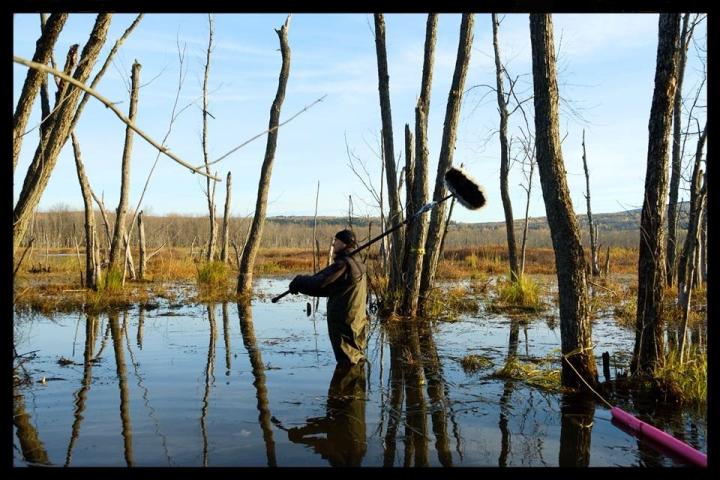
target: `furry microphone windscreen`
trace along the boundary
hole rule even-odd
[[[467,208],[473,210],[477,210],[485,206],[487,197],[483,188],[469,174],[459,167],[451,167],[445,174],[445,182],[449,190],[462,205]]]

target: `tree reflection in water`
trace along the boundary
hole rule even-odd
[[[96,314],[88,314],[86,321],[86,340],[85,342],[83,376],[80,389],[75,393],[75,402],[74,421],[72,427],[71,437],[68,446],[66,457],[65,466],[69,466],[72,458],[72,451],[79,434],[81,424],[84,417],[82,414],[85,408],[87,393],[90,388],[92,377],[92,365],[95,360],[94,353],[94,347],[96,334],[99,333],[98,328],[100,323]]]
[[[440,464],[444,466],[452,466],[452,459],[447,432],[447,422],[449,403],[439,357],[429,323],[418,318],[414,321],[402,321],[397,324],[386,326],[390,347],[390,399],[388,424],[384,441],[384,466],[391,466],[395,465],[396,449],[396,438],[399,424],[403,416],[403,400],[405,400],[405,426],[403,466],[429,466],[427,415],[429,410],[432,423],[432,428],[435,439],[435,446]],[[429,407],[425,395],[425,388],[429,398]],[[459,434],[456,430],[459,450]]]
[[[114,349],[120,394],[120,412],[122,427],[122,434],[124,442],[124,456],[128,466],[133,466],[134,462],[134,458],[132,446],[132,431],[130,419],[129,404],[129,394],[126,365],[122,340],[122,330],[119,319],[119,312],[113,311],[108,314],[111,334]]]
[[[256,387],[257,406],[259,413],[258,417],[266,447],[267,462],[268,466],[277,466],[271,421],[266,383],[265,368],[262,359],[261,352],[257,345],[254,329],[252,313],[252,306],[248,303],[242,302],[238,302],[238,311],[243,342],[248,354],[254,379],[253,385]]]
[[[563,393],[560,401],[561,413],[561,423],[559,457],[559,467],[585,467],[589,466],[590,456],[591,435],[594,420],[595,406],[595,398],[583,391],[576,393]]]

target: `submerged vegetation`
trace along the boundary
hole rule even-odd
[[[516,356],[511,356],[502,368],[493,373],[491,377],[503,379],[521,381],[531,386],[544,391],[559,393],[564,390],[560,382],[560,369],[557,365],[557,359],[550,356],[544,358],[528,361],[522,361]]]
[[[466,373],[471,374],[483,369],[489,368],[493,366],[493,362],[488,357],[475,354],[469,354],[461,359],[460,363],[463,369]]]

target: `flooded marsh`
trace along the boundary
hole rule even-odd
[[[544,360],[559,357],[560,334],[556,311],[535,315],[512,316],[480,310],[451,322],[383,323],[373,316],[366,362],[352,368],[337,367],[327,335],[324,299],[316,310],[312,299],[298,294],[273,305],[268,298],[285,290],[288,279],[258,279],[256,289],[261,293],[249,307],[234,303],[182,304],[172,301],[101,314],[65,313],[50,317],[27,313],[14,314],[15,349],[22,361],[15,373],[21,381],[14,389],[14,465],[93,466],[491,466],[681,466],[685,465],[612,425],[609,408],[594,398],[539,388],[521,380],[495,375],[511,358],[552,369]],[[627,411],[706,452],[706,414],[655,405],[623,391],[621,383],[612,382],[612,400]],[[593,338],[599,371],[602,352],[609,352],[612,380],[625,371],[634,343],[634,331],[617,326],[610,313],[597,316],[593,323]],[[462,360],[472,354],[484,360],[466,369]]]

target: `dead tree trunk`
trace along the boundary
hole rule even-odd
[[[606,256],[604,264],[603,273],[605,277],[608,277],[610,273],[610,246],[608,245],[606,249]]]
[[[585,196],[587,204],[587,212],[590,236],[591,256],[591,268],[592,276],[598,276],[600,272],[598,264],[598,249],[596,241],[596,231],[593,222],[591,208],[591,199],[589,179],[589,172],[587,164],[585,136],[585,131],[583,128],[583,136],[582,140],[583,156],[582,155],[583,164],[586,180],[586,194]]]
[[[647,373],[652,374],[656,365],[662,364],[664,349],[662,307],[664,295],[663,288],[666,281],[664,251],[664,217],[667,195],[668,138],[670,130],[677,77],[678,43],[680,31],[680,14],[660,14],[659,22],[655,85],[649,121],[649,138],[644,199],[641,218],[639,253],[636,334],[631,370],[633,374]]]
[[[41,114],[41,121],[39,129],[40,139],[42,139],[46,129],[46,125],[43,120],[48,118],[51,112],[49,99],[48,76],[46,73],[42,72],[42,76],[40,84]],[[47,24],[47,15],[43,13],[40,13],[41,35],[45,31]],[[51,51],[50,56],[50,63],[53,68],[56,68],[54,57]],[[56,86],[58,85],[59,81],[57,77],[53,77]]]
[[[434,191],[433,200],[438,201],[446,196],[446,189],[444,181],[444,176],[447,170],[451,167],[454,154],[458,120],[464,86],[470,60],[473,34],[474,15],[469,13],[464,13],[462,17],[456,61],[451,88],[449,92]],[[419,295],[420,299],[419,312],[423,312],[429,291],[433,283],[440,253],[439,249],[441,233],[444,227],[443,223],[445,218],[445,203],[441,203],[432,210],[425,248],[426,256],[423,265]]]
[[[22,144],[24,131],[31,113],[33,104],[43,81],[47,77],[44,73],[34,69],[29,69],[16,107],[13,119],[13,173],[17,165]],[[46,64],[51,60],[53,48],[68,17],[68,13],[52,13],[43,29],[42,33],[36,44],[36,48],[33,58],[34,62]]]
[[[146,263],[147,260],[146,249],[145,233],[143,217],[143,213],[141,210],[138,214],[137,222],[138,224],[139,248],[139,263],[138,278],[141,282],[145,279]]]
[[[313,251],[313,273],[316,273],[320,269],[319,266],[320,265],[319,244],[317,237],[317,216],[319,196],[319,192],[320,182],[318,181],[316,193],[315,213],[313,219],[313,243],[311,247]]]
[[[130,241],[127,233],[124,233],[123,238],[123,246],[122,246],[124,253],[123,258],[127,259],[123,268],[123,275],[122,273],[123,284],[124,286],[125,272],[128,268],[130,272],[131,279],[136,280],[137,276],[131,251],[130,246]]]
[[[239,270],[237,289],[239,295],[249,294],[252,290],[253,267],[256,255],[261,241],[273,164],[277,142],[280,113],[285,94],[290,68],[291,53],[288,43],[288,30],[291,16],[289,15],[280,30],[276,30],[280,41],[282,64],[276,96],[272,105],[270,113],[269,130],[265,154],[258,187],[258,193],[255,212],[250,233],[246,243],[243,249],[242,260]]]
[[[677,269],[676,261],[677,245],[678,197],[681,174],[682,157],[681,153],[682,135],[681,131],[682,115],[682,87],[687,54],[687,48],[688,26],[690,14],[686,13],[683,18],[680,40],[680,47],[678,64],[677,85],[674,97],[673,114],[673,136],[670,189],[668,208],[668,228],[666,268],[667,286],[673,286]]]
[[[109,255],[112,237],[110,226],[110,224],[104,204],[104,200],[101,198],[99,199],[91,189],[91,194],[93,198],[98,206],[100,210],[104,225],[105,229],[106,239],[107,245],[106,250],[106,254]]]
[[[34,210],[37,206],[58,158],[59,154],[69,135],[81,90],[77,88],[69,88],[66,98],[47,121],[51,122],[37,148],[25,178],[23,186],[13,212],[13,248],[17,247],[23,239]],[[112,14],[105,13],[99,14],[89,38],[84,48],[79,62],[73,76],[77,80],[84,83],[89,76],[104,43]]]
[[[208,14],[209,28],[209,37],[204,71],[203,92],[203,107],[202,116],[203,120],[202,147],[206,173],[210,174],[208,147],[207,142],[208,127],[207,123],[208,111],[208,81],[210,65],[210,59],[214,32],[212,15]],[[206,261],[211,262],[215,257],[215,253],[217,230],[215,196],[216,183],[208,177],[206,179],[206,192],[209,215],[209,236],[208,240]]]
[[[678,289],[679,303],[684,304],[684,297],[689,296],[689,292],[693,287],[695,260],[700,241],[700,230],[702,222],[702,213],[705,205],[707,186],[702,180],[703,173],[701,168],[703,147],[707,138],[707,123],[697,145],[695,159],[690,188],[690,212],[686,237],[678,264]]]
[[[703,212],[706,206],[707,182],[706,173],[704,177],[702,187],[700,187],[700,178],[703,174],[700,167],[703,146],[706,138],[707,124],[701,138],[698,142],[696,157],[691,186],[691,206],[688,230],[680,259],[678,281],[678,302],[683,312],[681,329],[682,333],[680,344],[680,359],[682,363],[685,353],[687,328],[693,285],[699,285],[700,281],[695,278],[701,267],[700,259],[701,237],[701,227]]]
[[[534,172],[534,154],[529,157],[530,168],[528,176],[528,184],[526,189],[525,187],[526,195],[526,205],[524,219],[523,233],[521,246],[520,275],[523,275],[526,261],[526,249],[529,224],[529,207],[531,198],[532,186],[532,180]]]
[[[119,264],[121,253],[121,240],[125,232],[125,219],[129,197],[130,181],[130,165],[133,143],[134,131],[127,125],[121,167],[121,186],[119,203],[116,212],[115,223],[109,257],[109,269],[115,268]],[[130,122],[135,123],[140,83],[140,75],[141,65],[137,61],[133,63],[131,78],[131,87],[129,113]]]
[[[701,241],[700,243],[702,254],[700,257],[700,277],[703,283],[707,283],[708,261],[708,250],[707,227],[707,218],[708,202],[705,202],[702,216],[703,224],[701,230]],[[705,178],[705,183],[707,183],[707,178]]]
[[[397,175],[394,152],[392,121],[389,87],[389,78],[385,40],[385,25],[383,13],[375,13],[374,17],[376,53],[377,57],[380,105],[381,109],[382,130],[385,172],[388,189],[389,211],[388,225],[394,226],[402,221],[402,214],[399,201],[399,193],[397,185]],[[401,288],[401,268],[403,240],[402,230],[398,229],[391,234],[392,240],[392,257],[389,282],[389,291],[394,292]],[[383,231],[388,227],[383,226]]]
[[[498,107],[500,117],[499,138],[501,150],[500,161],[500,188],[505,218],[509,262],[511,279],[517,281],[519,272],[512,206],[508,186],[509,168],[510,164],[507,129],[509,114],[504,89],[504,67],[501,63],[499,41],[499,20],[494,12],[492,16],[493,40],[494,56],[496,71],[496,88]]]
[[[563,357],[561,379],[562,385],[570,387],[579,387],[583,384],[570,365],[591,385],[597,383],[597,373],[592,344],[592,328],[590,320],[586,281],[586,263],[580,239],[580,233],[569,193],[560,143],[558,102],[559,98],[555,61],[552,17],[547,14],[530,14],[535,116],[536,153],[541,185],[553,244],[558,282],[561,340],[561,350]]]
[[[412,206],[412,213],[408,208],[408,216],[413,215],[428,201],[428,168],[429,156],[427,136],[428,118],[433,70],[437,28],[437,14],[430,13],[427,18],[423,68],[420,94],[415,109],[415,160],[406,166],[411,175],[408,179],[406,187],[409,193],[407,203]],[[411,317],[416,315],[419,303],[420,288],[425,254],[425,248],[428,220],[428,216],[424,214],[410,222],[408,229],[405,249],[408,259],[406,268],[405,291],[400,313]],[[406,126],[406,141],[412,143],[412,135]],[[408,145],[406,150],[410,151],[412,147]],[[406,154],[406,159],[412,158]]]
[[[415,162],[413,146],[413,136],[409,124],[405,124],[405,165],[404,169],[405,177],[405,191],[406,195],[405,202],[405,214],[406,218],[411,218],[415,210],[413,199],[414,169]],[[403,275],[402,281],[404,285],[408,285],[409,277],[408,271],[410,262],[412,258],[410,254],[410,234],[411,224],[407,229],[403,251],[402,269]],[[404,299],[407,294],[406,289],[401,293],[400,300],[400,305],[404,304]]]
[[[86,287],[96,291],[100,283],[101,268],[100,270],[99,248],[96,231],[94,215],[93,203],[90,186],[83,165],[79,143],[74,133],[72,133],[71,137],[77,172],[84,204],[85,222],[86,269],[85,269]]]
[[[222,240],[221,257],[221,262],[226,263],[228,262],[229,248],[229,228],[230,216],[231,194],[231,172],[228,172],[226,182],[226,195],[223,220]]]

